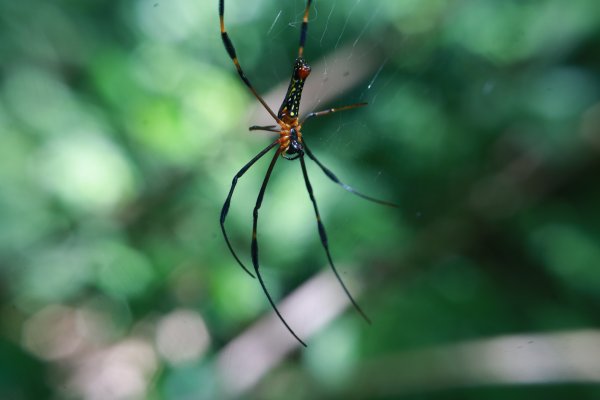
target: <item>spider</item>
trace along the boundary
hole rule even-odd
[[[278,133],[279,137],[261,151],[238,171],[233,178],[231,186],[220,215],[220,225],[226,243],[231,253],[239,265],[253,278],[255,277],[242,262],[234,250],[225,229],[225,222],[237,181],[260,159],[272,149],[276,149],[265,175],[254,207],[251,248],[251,258],[254,271],[271,306],[278,317],[290,333],[306,348],[306,345],[288,324],[279,311],[268,291],[259,270],[257,231],[258,215],[269,179],[276,163],[280,156],[289,160],[299,160],[305,184],[315,213],[320,240],[329,263],[336,277],[350,301],[366,322],[370,323],[369,319],[351,295],[341,278],[333,262],[330,252],[327,235],[319,213],[318,207],[308,175],[304,159],[305,154],[316,163],[328,178],[347,191],[370,201],[397,208],[396,204],[378,199],[362,194],[338,179],[336,175],[319,161],[308,147],[302,133],[302,126],[310,119],[367,105],[367,103],[358,103],[311,113],[299,120],[299,109],[302,92],[305,81],[312,69],[303,57],[308,25],[308,17],[312,0],[307,0],[301,28],[298,55],[295,61],[289,87],[277,115],[269,106],[254,88],[245,74],[238,60],[234,46],[226,30],[224,22],[224,0],[219,0],[220,29],[223,44],[241,79],[278,125],[260,126],[250,126],[249,131],[259,130]]]

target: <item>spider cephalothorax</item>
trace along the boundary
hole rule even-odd
[[[281,152],[281,156],[289,160],[294,160],[303,155],[303,151],[302,136],[300,130],[300,126],[296,124],[296,126],[284,129],[280,133],[281,136],[279,140]]]

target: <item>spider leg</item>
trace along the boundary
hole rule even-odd
[[[240,169],[233,179],[230,190],[221,211],[220,224],[223,235],[227,245],[231,253],[242,268],[254,279],[254,276],[244,265],[234,251],[226,232],[224,223],[228,213],[232,196],[237,183],[238,179],[242,177],[247,170],[257,161],[269,151],[278,144],[277,140],[259,152],[256,156]]]
[[[306,39],[308,24],[308,19],[310,6],[312,2],[312,0],[307,0],[307,4],[304,12],[302,25],[301,30],[299,46],[298,57],[301,58],[303,57],[303,53]]]
[[[272,132],[279,133],[281,129],[277,128],[277,125],[259,126],[254,125],[249,127],[249,131],[253,131],[258,130]]]
[[[221,36],[224,45],[229,55],[235,66],[240,77],[256,98],[276,121],[279,121],[279,118],[267,104],[263,98],[259,95],[246,76],[238,60],[234,46],[226,30],[224,22],[224,0],[219,0],[219,12]]]
[[[383,200],[377,199],[364,194],[356,190],[350,186],[339,180],[335,174],[321,163],[308,148],[304,139],[303,140],[303,144],[304,150],[309,157],[314,161],[331,180],[339,185],[345,190],[353,194],[370,201],[380,204],[396,208],[400,207],[397,204]]]
[[[336,277],[343,289],[355,308],[368,323],[372,323],[366,315],[354,299],[341,278],[333,262],[329,249],[328,240],[324,226],[321,220],[316,201],[308,175],[303,155],[299,157],[306,187],[311,201],[313,205],[316,217],[320,239],[331,267]]]
[[[267,289],[265,284],[259,271],[258,250],[257,234],[258,212],[262,204],[265,191],[273,169],[276,162],[282,150],[278,149],[273,158],[269,166],[262,184],[253,212],[253,227],[252,232],[251,255],[253,266],[262,288],[268,300],[276,314],[291,334],[306,348],[306,345],[296,334],[287,323],[277,308]]]
[[[318,117],[330,114],[355,108],[366,106],[369,103],[363,102],[361,103],[357,103],[340,107],[332,108],[316,112],[312,112],[308,114],[302,119],[301,124],[301,125],[304,124],[307,120],[311,118]]]

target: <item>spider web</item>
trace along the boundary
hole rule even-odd
[[[305,85],[301,105],[301,114],[365,101],[370,105],[362,110],[354,110],[326,116],[310,122],[305,131],[314,146],[320,147],[320,152],[337,154],[351,162],[365,142],[382,139],[370,126],[369,115],[372,108],[377,106],[377,98],[380,91],[389,88],[394,74],[398,67],[389,62],[389,55],[382,50],[390,47],[384,36],[373,33],[384,12],[383,3],[377,3],[374,7],[364,0],[336,0],[332,1],[314,1],[310,11],[308,32],[305,50],[305,57],[313,69]],[[263,95],[268,104],[276,111],[285,95],[291,72],[291,65],[297,53],[297,46],[304,8],[305,0],[295,0],[290,2],[277,2],[265,11],[269,18],[268,28],[264,34],[264,46],[270,60],[285,60],[267,64],[265,73],[279,83]],[[257,125],[267,125],[273,122],[258,104],[249,114],[248,120]],[[371,179],[376,179],[382,171],[375,171]]]
[[[305,57],[313,69],[305,87],[301,109],[304,113],[319,110],[338,103],[367,101],[374,104],[380,84],[386,86],[389,82],[380,82],[379,77],[388,60],[379,49],[385,46],[383,38],[366,37],[366,33],[371,29],[380,16],[382,9],[381,4],[372,9],[367,19],[362,13],[361,0],[335,0],[331,2],[314,1],[311,10],[305,53]],[[265,36],[265,46],[271,48],[266,50],[272,57],[288,57],[290,66],[297,52],[297,45],[305,2],[301,0],[294,0],[291,5],[285,2],[285,7],[275,8],[267,13],[273,17]],[[285,94],[291,68],[283,71],[279,68],[271,67],[269,72],[281,83],[264,97],[272,100],[270,104],[279,104]],[[282,54],[281,47],[286,47],[286,54]]]

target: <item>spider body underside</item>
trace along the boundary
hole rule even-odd
[[[257,230],[258,214],[272,171],[279,156],[289,160],[299,159],[307,191],[314,208],[320,240],[331,268],[344,291],[355,308],[367,322],[371,322],[351,295],[341,278],[333,262],[325,229],[321,219],[306,168],[304,157],[306,155],[317,164],[327,177],[347,191],[370,201],[393,207],[398,207],[393,203],[381,200],[362,194],[338,179],[336,175],[321,163],[308,148],[302,134],[302,126],[309,119],[354,108],[365,106],[365,102],[309,113],[300,121],[299,116],[300,103],[304,84],[310,73],[311,69],[303,57],[308,25],[309,12],[312,0],[307,0],[301,28],[298,55],[295,61],[287,93],[276,115],[251,84],[240,64],[233,44],[225,28],[224,19],[224,0],[219,0],[219,11],[221,35],[226,51],[233,62],[241,79],[278,125],[260,126],[251,126],[249,130],[259,130],[278,133],[279,138],[266,147],[238,171],[232,181],[231,188],[221,211],[220,224],[227,246],[237,262],[250,276],[255,277],[245,266],[235,252],[227,235],[224,224],[238,179],[261,158],[275,147],[275,153],[270,163],[262,183],[253,212],[253,221],[251,251],[251,258],[254,271],[267,298],[274,311],[291,334],[306,348],[306,345],[289,326],[277,308],[268,291],[259,270]]]

